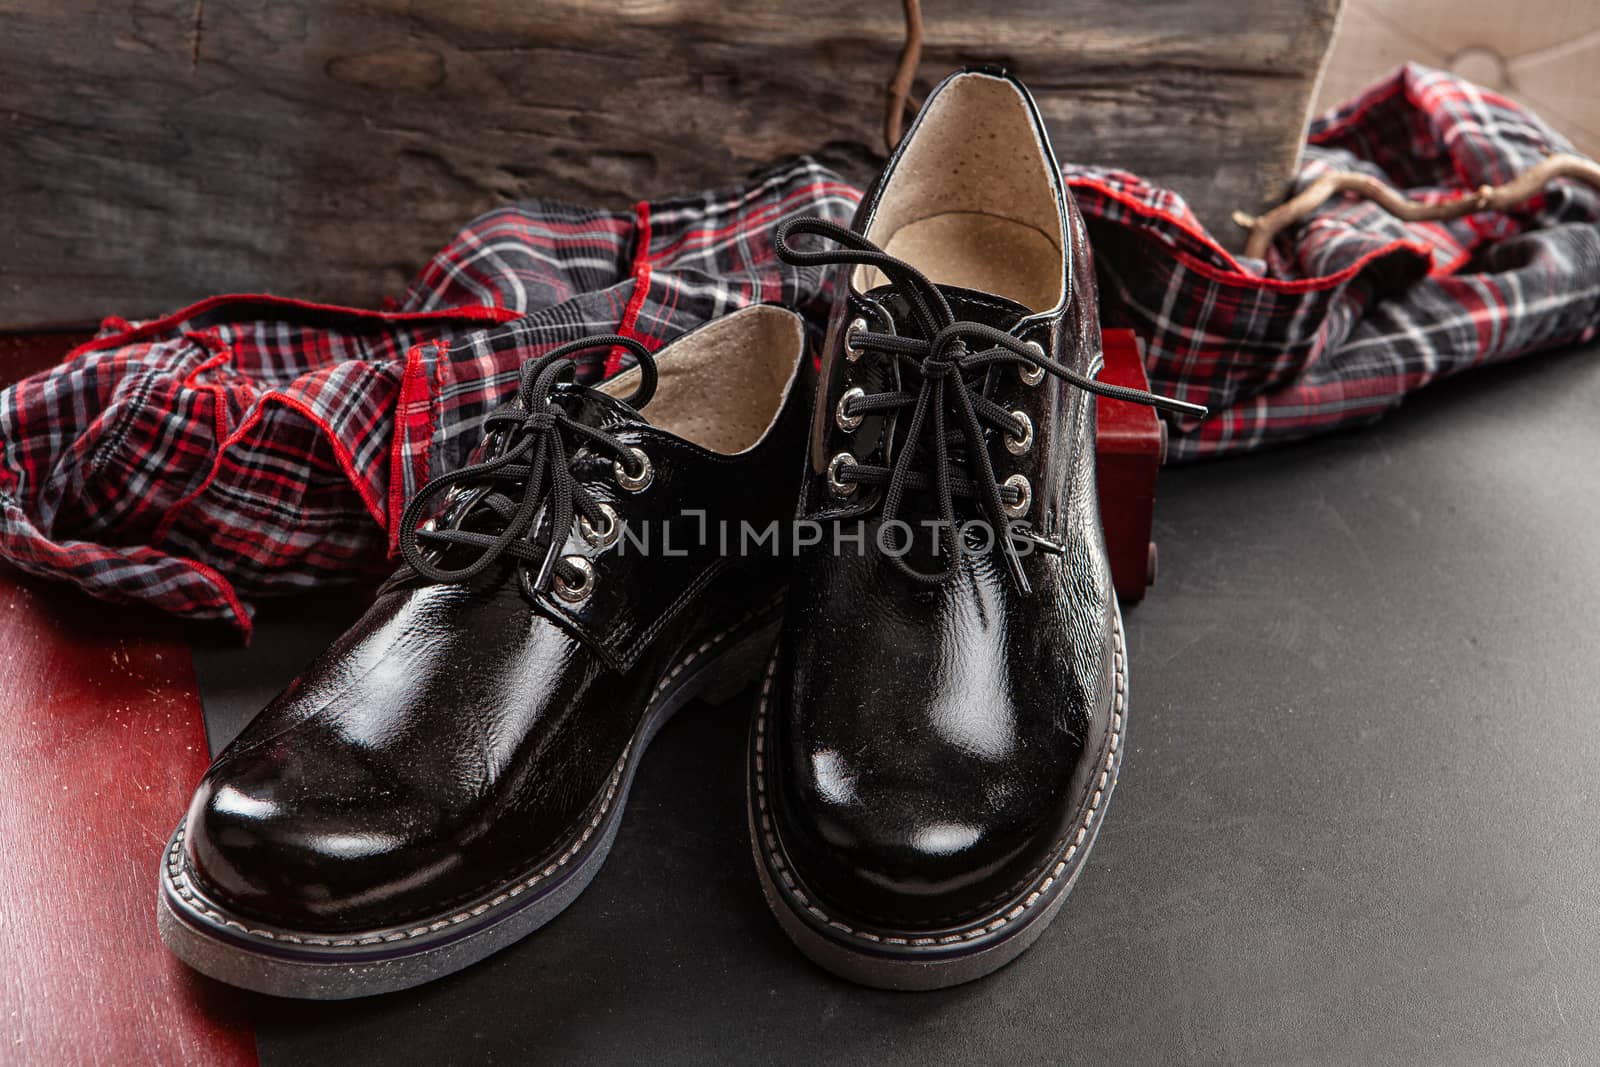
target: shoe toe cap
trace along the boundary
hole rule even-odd
[[[194,796],[184,825],[187,864],[203,888],[229,910],[290,929],[324,931],[370,928],[405,919],[410,908],[451,865],[449,855],[420,843],[445,840],[445,836],[415,833],[427,820],[424,812],[407,812],[403,802],[387,807],[374,806],[363,790],[297,790],[292,777],[248,766],[208,777]]]
[[[853,797],[829,796],[810,775],[786,790],[778,806],[778,838],[802,883],[843,918],[901,930],[935,929],[970,922],[1009,898],[1050,855],[1055,838],[1042,821],[972,794],[909,785],[860,787]]]

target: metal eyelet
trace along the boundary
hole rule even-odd
[[[591,545],[600,550],[607,549],[616,543],[620,536],[620,522],[614,509],[606,503],[599,503],[598,508],[605,515],[606,525],[602,528],[597,528],[589,521],[588,517],[580,513],[579,518],[579,530],[584,539]]]
[[[623,465],[620,460],[612,462],[615,479],[620,486],[630,492],[640,492],[650,484],[653,478],[653,467],[648,457],[641,449],[629,447],[628,451],[636,462],[636,473],[630,472]]]
[[[853,466],[856,461],[854,456],[846,451],[837,454],[831,459],[827,469],[827,477],[829,486],[835,495],[843,497],[849,497],[855,494],[858,488],[856,484],[843,482],[840,477],[843,467],[848,464]]]
[[[1010,414],[1022,424],[1023,430],[1020,436],[1005,435],[1005,446],[1011,454],[1020,456],[1026,453],[1032,445],[1034,437],[1034,428],[1030,418],[1026,413],[1020,410],[1013,410]]]
[[[859,387],[852,387],[842,395],[836,409],[836,422],[840,429],[846,432],[854,431],[863,421],[865,415],[849,415],[846,410],[851,400],[860,400],[865,398],[865,390]]]
[[[564,562],[578,569],[583,574],[583,580],[576,585],[570,584],[559,572],[555,575],[553,584],[556,595],[562,600],[568,603],[580,603],[592,593],[596,583],[595,573],[592,564],[582,556],[570,555],[563,558]]]
[[[1019,364],[1018,369],[1018,375],[1023,384],[1030,386],[1036,386],[1044,379],[1046,372],[1043,368],[1032,364]],[[1035,351],[1041,359],[1046,358],[1046,353],[1043,347],[1039,342],[1030,340],[1025,343],[1027,347]]]
[[[844,344],[844,353],[847,361],[854,362],[864,354],[862,350],[855,345],[853,340],[855,336],[866,331],[869,327],[866,318],[858,317],[851,322],[845,331]]]
[[[1008,517],[1019,518],[1026,515],[1031,505],[1031,486],[1027,478],[1020,474],[1013,474],[1004,481],[1005,487],[1017,489],[1020,493],[1020,499],[1014,504],[1007,504],[1004,509]]]

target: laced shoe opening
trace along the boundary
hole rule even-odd
[[[866,237],[890,254],[913,265],[934,282],[1003,296],[1037,313],[1052,310],[1062,304],[1065,242],[1057,200],[1058,176],[1048,147],[1040,140],[1027,99],[1009,80],[977,73],[959,76],[929,101],[883,191]],[[886,279],[873,267],[861,267],[852,282],[863,293],[884,284]]]
[[[763,438],[776,419],[788,389],[797,372],[804,349],[804,333],[798,317],[774,306],[756,305],[732,313],[684,336],[656,353],[658,384],[647,415],[650,424],[718,454],[731,455],[748,450]],[[633,368],[599,385],[598,390],[614,397],[627,396],[637,385],[638,369]]]

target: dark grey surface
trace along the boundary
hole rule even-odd
[[[1074,895],[1037,946],[1008,969],[969,987],[913,996],[857,989],[817,971],[789,945],[765,910],[748,854],[739,768],[749,703],[688,710],[660,735],[644,764],[612,858],[586,895],[546,929],[483,965],[419,990],[351,1004],[255,1003],[263,1065],[417,1062],[1222,1063],[1568,1064],[1600,1061],[1600,745],[1600,347],[1440,385],[1376,427],[1263,455],[1166,472],[1157,515],[1162,580],[1146,603],[1128,612],[1132,689],[1129,754],[1108,820]],[[266,623],[249,653],[197,652],[208,718],[218,738],[328,637],[339,613],[324,606]]]

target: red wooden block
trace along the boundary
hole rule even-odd
[[[1147,406],[1097,397],[1097,479],[1103,526],[1114,584],[1120,598],[1130,603],[1141,599],[1156,577],[1156,549],[1151,540],[1157,472],[1165,457],[1167,429],[1154,410]],[[1118,329],[1103,331],[1104,368],[1098,380],[1111,384],[1147,390],[1149,386],[1142,359],[1142,344],[1132,331]]]

